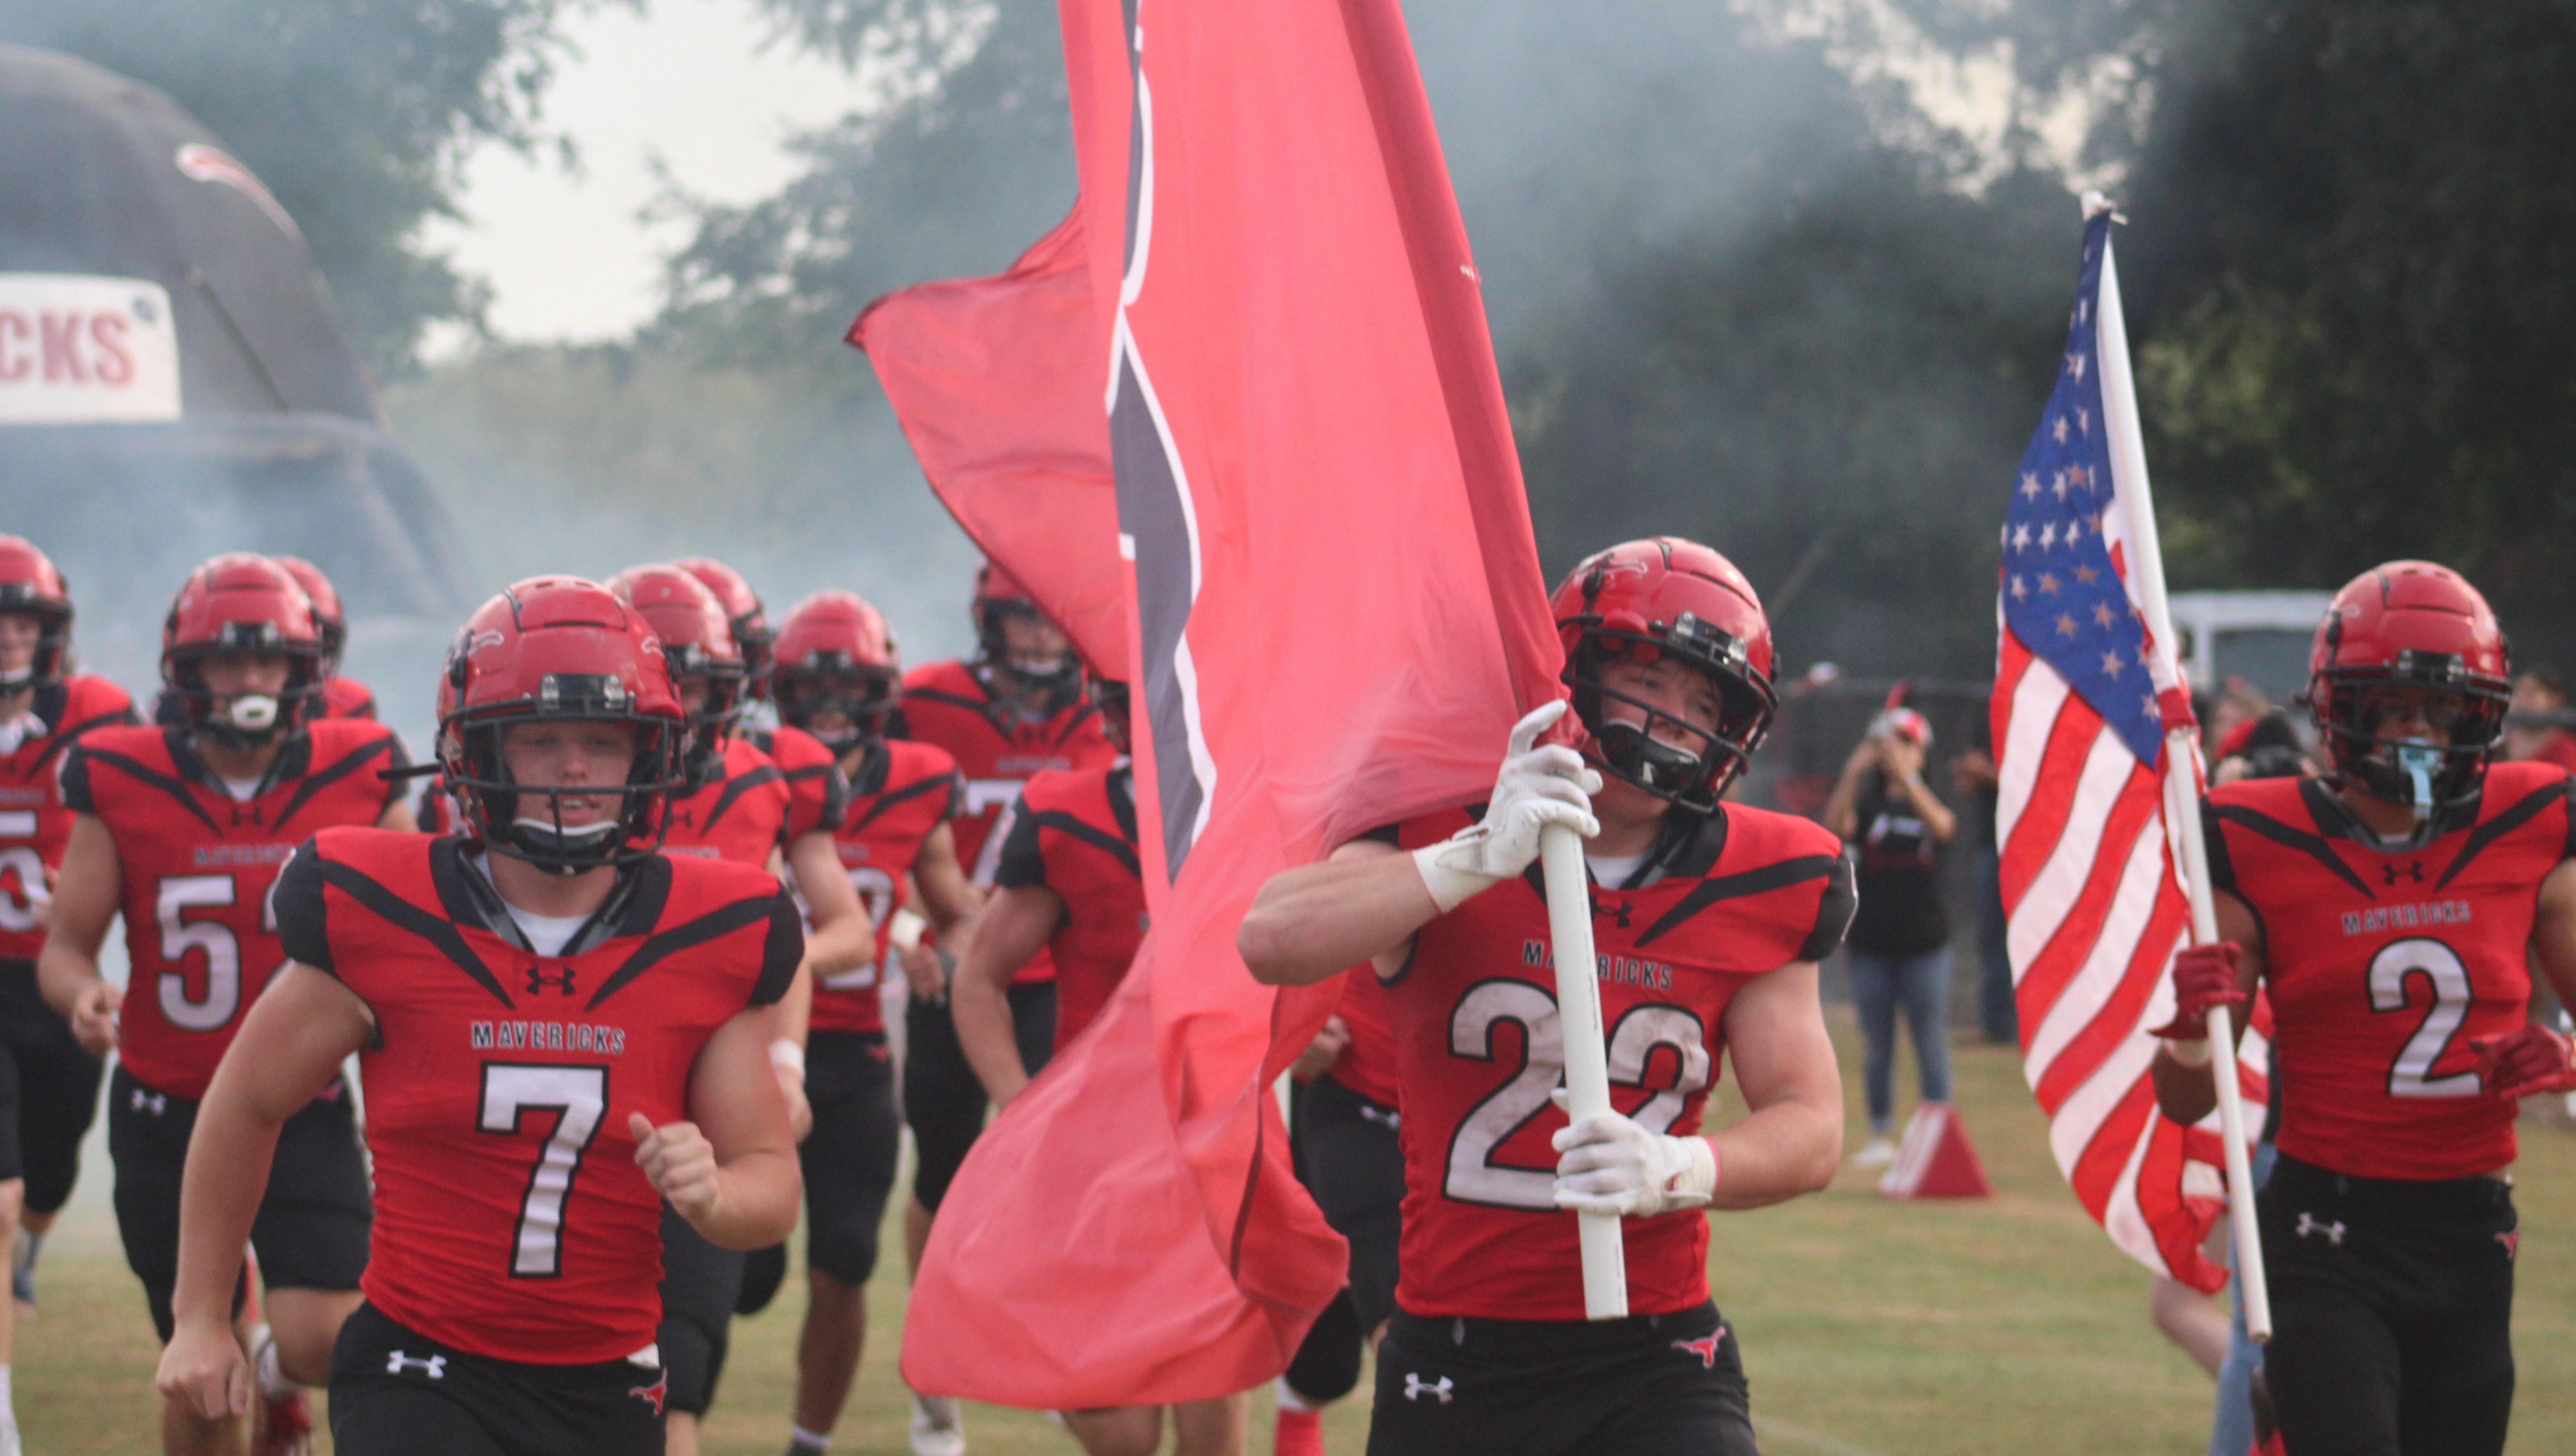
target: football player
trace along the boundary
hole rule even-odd
[[[278,555],[270,557],[292,575],[313,603],[315,622],[322,648],[322,693],[319,718],[376,718],[377,705],[372,691],[362,683],[339,674],[347,637],[345,612],[334,586],[319,568],[300,557]]]
[[[405,765],[392,730],[370,720],[320,719],[321,647],[309,598],[284,569],[263,556],[220,555],[190,574],[166,617],[162,652],[163,702],[176,722],[92,730],[67,753],[62,770],[62,800],[75,813],[38,969],[45,995],[92,1054],[119,1053],[107,1100],[119,1233],[163,1341],[170,1339],[179,1243],[181,1176],[198,1110],[218,1062],[284,957],[268,907],[271,884],[295,844],[330,825],[413,827],[392,771]],[[252,1332],[264,1406],[261,1441],[284,1450],[310,1434],[298,1387],[324,1383],[333,1339],[356,1298],[367,1250],[370,1196],[345,1087],[325,1079],[295,1109],[264,1178],[252,1239],[265,1285],[266,1330]],[[163,1441],[170,1451],[215,1451],[231,1444],[227,1425],[175,1407],[164,1410]],[[101,980],[97,956],[111,920],[122,914],[131,969],[125,994]]]
[[[1574,744],[1538,744],[1566,707],[1548,703],[1515,726],[1489,802],[1414,818],[1270,880],[1239,929],[1250,969],[1266,983],[1312,983],[1369,960],[1384,984],[1395,1037],[1407,1167],[1397,1308],[1380,1349],[1370,1449],[1377,1452],[1583,1453],[1754,1452],[1741,1359],[1707,1289],[1707,1208],[1757,1208],[1823,1187],[1836,1171],[1842,1121],[1840,1082],[1818,999],[1817,962],[1837,944],[1853,909],[1848,867],[1833,836],[1809,821],[1723,801],[1773,713],[1771,636],[1754,591],[1730,562],[1702,545],[1662,537],[1613,547],[1579,564],[1553,597],[1573,694]],[[1614,1112],[1570,1125],[1558,1107],[1563,1060],[1546,905],[1534,866],[1543,828],[1568,827],[1585,837]],[[1621,1216],[1631,1316],[1595,1324],[1585,1321],[1575,1210]],[[1699,1129],[1720,1066],[1731,1063],[1749,1115],[1713,1135]]]
[[[654,853],[667,794],[680,785],[687,718],[642,616],[600,585],[558,576],[518,583],[477,611],[455,643],[441,687],[440,756],[468,828],[452,838],[331,828],[306,840],[281,876],[273,903],[290,960],[252,1011],[205,1099],[188,1161],[177,1333],[158,1374],[168,1404],[210,1421],[242,1405],[247,1373],[224,1329],[225,1299],[281,1127],[351,1054],[359,1055],[380,1211],[361,1305],[349,1318],[331,1364],[332,1437],[343,1456],[659,1456],[668,1378],[655,1349],[661,1209],[666,1202],[716,1246],[744,1250],[781,1239],[792,1226],[799,1184],[785,1104],[767,1066],[773,1011],[804,955],[797,910],[775,877],[755,865]]]
[[[2161,1109],[2180,1123],[2196,1123],[2215,1103],[2205,1018],[2266,986],[2274,1019],[2278,1161],[2256,1198],[2276,1326],[2263,1365],[2281,1435],[2291,1456],[2501,1452],[2515,1385],[2509,1332],[2518,1225],[2510,1188],[2518,1098],[2576,1086],[2568,1037],[2528,1020],[2534,966],[2564,1003],[2576,1001],[2576,836],[2567,771],[2549,763],[2493,761],[2511,689],[2506,643],[2486,602],[2460,575],[2434,564],[2399,560],[2367,572],[2337,593],[2312,645],[2310,700],[2332,775],[2237,780],[2211,789],[2206,806],[2208,856],[2222,941],[2181,951],[2171,974],[2178,1009],[2152,1067]]]
[[[1063,1050],[1099,1015],[1131,966],[1147,926],[1139,856],[1132,766],[1127,759],[1127,685],[1093,676],[1087,692],[1119,757],[1108,767],[1040,772],[1029,779],[1012,809],[994,877],[994,891],[952,976],[950,1007],[958,1040],[996,1107],[1005,1106],[1029,1084],[1031,1059],[1024,1057],[1009,995],[1016,974],[1040,950],[1052,953],[1058,998],[1049,1055]],[[1091,1456],[1154,1452],[1160,1441],[1163,1407],[1133,1406],[1063,1413],[1067,1425]],[[1238,1394],[1172,1406],[1177,1454],[1241,1452],[1248,1402]]]
[[[965,810],[951,823],[958,853],[978,887],[990,887],[1005,835],[996,826],[1028,777],[1041,770],[1104,767],[1117,756],[1083,693],[1081,667],[1064,632],[1041,612],[1015,580],[990,563],[978,573],[971,607],[979,644],[975,658],[926,664],[906,674],[894,733],[949,752],[967,779]],[[925,974],[909,980],[902,1102],[916,1145],[915,1182],[905,1221],[907,1253],[916,1270],[936,1209],[987,1117],[987,1094],[957,1042],[941,979]],[[1011,991],[1013,1022],[1041,1049],[1052,1045],[1056,1000],[1052,957],[1043,949],[1021,969]],[[916,1396],[912,1441],[916,1456],[955,1456],[965,1448],[953,1400]]]
[[[137,721],[130,698],[111,682],[72,671],[71,636],[74,611],[64,579],[43,552],[22,538],[0,535],[0,1242],[14,1242],[14,1300],[0,1300],[0,1453],[16,1449],[8,1376],[15,1302],[35,1303],[32,1276],[36,1252],[70,1193],[77,1173],[79,1146],[94,1117],[103,1063],[78,1044],[64,1019],[44,1002],[37,987],[36,962],[50,912],[53,875],[60,865],[74,816],[61,800],[57,774],[64,751],[91,729]]]
[[[866,1338],[865,1286],[878,1260],[878,1228],[898,1169],[900,1125],[881,990],[882,972],[938,979],[936,957],[922,944],[900,945],[890,933],[898,914],[916,897],[931,926],[953,939],[982,901],[959,865],[951,822],[963,808],[963,784],[953,758],[931,744],[885,738],[886,722],[900,701],[901,669],[895,639],[876,609],[849,592],[821,592],[798,604],[776,639],[771,695],[783,725],[824,743],[851,787],[847,813],[835,842],[845,874],[889,946],[880,962],[817,982],[807,1052],[813,1131],[800,1148],[806,1178],[809,1298],[800,1333],[791,1456],[822,1456],[849,1394]]]
[[[683,760],[689,787],[670,804],[664,853],[718,858],[763,869],[783,866],[804,903],[814,928],[805,948],[806,965],[781,1001],[770,1054],[794,1123],[805,1123],[805,1017],[815,976],[837,976],[872,963],[875,948],[869,920],[840,866],[833,838],[846,802],[845,785],[827,757],[811,795],[796,793],[776,762],[734,732],[748,673],[725,613],[699,578],[678,566],[643,566],[621,573],[609,586],[637,610],[659,640],[691,729]],[[675,1208],[664,1210],[661,1354],[670,1378],[667,1435],[671,1456],[695,1456],[698,1427],[721,1378],[744,1275],[745,1256],[702,1239]]]
[[[1321,1410],[1356,1389],[1365,1347],[1375,1344],[1395,1306],[1404,1180],[1393,1031],[1383,988],[1364,966],[1346,973],[1338,1010],[1290,1070],[1296,1086],[1291,1133],[1295,1168],[1329,1224],[1350,1245],[1348,1282],[1337,1300],[1318,1317],[1276,1385],[1273,1456],[1323,1456]]]

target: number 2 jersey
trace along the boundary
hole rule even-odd
[[[721,861],[652,856],[621,872],[616,891],[557,957],[535,954],[460,838],[340,828],[315,836],[281,874],[276,897],[281,937],[295,959],[332,974],[370,1006],[378,1032],[359,1060],[377,1208],[364,1294],[390,1318],[433,1339],[485,1358],[556,1366],[622,1359],[654,1342],[660,1317],[661,1200],[633,1159],[632,1112],[659,1126],[687,1117],[690,1073],[708,1039],[738,1012],[774,1003],[786,990],[802,954],[802,927],[792,900],[765,870]]]
[[[886,1029],[879,987],[900,954],[884,934],[895,912],[907,902],[907,880],[925,842],[936,829],[963,811],[964,786],[953,757],[931,744],[889,739],[871,745],[850,782],[848,808],[834,840],[839,860],[881,941],[878,959],[817,983],[810,1025],[816,1030],[875,1033]]]
[[[29,709],[39,723],[0,756],[0,961],[35,961],[47,933],[40,909],[51,901],[47,872],[59,869],[75,815],[62,801],[59,778],[66,752],[79,737],[97,728],[135,723],[132,701],[120,688],[102,678],[75,675],[54,687],[37,689]]]
[[[2421,849],[2382,849],[2323,780],[2254,779],[2212,788],[2206,805],[2212,880],[2251,906],[2261,925],[2281,1113],[2277,1145],[2285,1155],[2353,1177],[2430,1181],[2490,1173],[2514,1161],[2516,1104],[2494,1097],[2476,1075],[2471,1040],[2512,1032],[2527,1018],[2531,984],[2526,957],[2542,878],[2576,849],[2567,771],[2542,762],[2491,764],[2475,802],[2447,815]]]
[[[1563,1321],[1584,1318],[1576,1216],[1554,1207],[1555,1134],[1568,1120],[1549,1101],[1564,1072],[1548,917],[1536,865],[1525,877],[1496,885],[1422,927],[1406,965],[1383,985],[1395,1036],[1406,1179],[1397,1303],[1415,1316]],[[1664,877],[1642,890],[1593,889],[1595,952],[1614,1108],[1656,1133],[1695,1134],[1724,1053],[1723,1016],[1734,994],[1755,979],[1790,963],[1817,960],[1838,946],[1854,907],[1851,874],[1836,837],[1806,819],[1728,804],[1691,827],[1691,838],[1666,855]],[[1637,1314],[1678,1313],[1706,1302],[1707,1218],[1700,1210],[1623,1220],[1630,1307]],[[1454,809],[1399,825],[1397,844],[1408,851],[1443,840],[1472,821]]]
[[[328,826],[376,824],[401,794],[400,782],[380,775],[406,762],[393,731],[374,720],[313,721],[282,746],[269,771],[247,799],[237,799],[209,770],[180,729],[152,726],[100,728],[84,736],[66,758],[62,776],[63,801],[75,812],[97,815],[114,840],[122,879],[122,906],[131,973],[119,1013],[119,1057],[128,1073],[157,1092],[201,1099],[247,1008],[285,959],[267,903],[272,882],[297,844]]]

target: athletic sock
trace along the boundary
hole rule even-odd
[[[252,1340],[256,1380],[264,1398],[272,1401],[282,1399],[297,1392],[297,1387],[283,1376],[273,1333],[269,1326],[263,1324],[253,1329]]]
[[[1308,1409],[1293,1409],[1284,1403],[1278,1406],[1274,1431],[1273,1456],[1325,1456],[1320,1411]]]
[[[791,1426],[791,1444],[785,1456],[824,1456],[830,1446],[832,1438],[829,1433],[816,1433],[800,1426]]]
[[[20,1447],[19,1436],[15,1420],[10,1365],[0,1363],[0,1456],[19,1456]]]
[[[1310,1414],[1319,1410],[1321,1406],[1309,1402],[1298,1395],[1283,1376],[1274,1381],[1274,1398],[1278,1409],[1302,1414]]]
[[[32,1306],[35,1302],[33,1275],[45,1236],[21,1226],[14,1242],[12,1264],[12,1292],[17,1299]]]

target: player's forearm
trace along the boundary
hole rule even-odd
[[[1410,855],[1389,854],[1303,866],[1274,875],[1262,888],[1238,928],[1238,949],[1255,979],[1270,985],[1312,985],[1401,945],[1438,915],[1439,908]]]
[[[801,1170],[794,1152],[762,1147],[747,1151],[719,1165],[715,1174],[718,1192],[711,1211],[688,1220],[711,1244],[738,1251],[765,1249],[784,1241],[793,1230],[802,1193]]]
[[[56,1013],[69,1019],[81,994],[102,981],[94,956],[81,950],[58,928],[48,939],[40,951],[37,964],[40,995]]]
[[[2198,1123],[2217,1107],[2216,1080],[2210,1064],[2184,1065],[2167,1046],[2159,1046],[2151,1061],[2151,1079],[2160,1111],[2170,1120],[2187,1127]]]
[[[1760,1208],[1820,1190],[1830,1183],[1841,1161],[1842,1111],[1838,1094],[1830,1100],[1797,1098],[1772,1103],[1710,1137],[1718,1159],[1718,1182],[1710,1206],[1728,1211]]]
[[[201,1104],[188,1147],[180,1206],[179,1262],[172,1302],[173,1317],[181,1325],[227,1326],[247,1240],[266,1186],[283,1116],[270,1114],[219,1082]]]
[[[961,1048],[992,1101],[1004,1106],[1024,1089],[1030,1078],[1017,1047],[1014,1018],[1007,997],[1008,969],[995,974],[994,969],[978,962],[971,948],[967,960],[961,964],[950,986],[950,1013]]]
[[[810,960],[800,965],[787,991],[772,1009],[773,1041],[786,1040],[801,1048],[807,1044],[809,1037],[813,991],[816,970]]]
[[[815,977],[826,979],[865,967],[875,959],[878,951],[876,936],[865,911],[853,905],[848,912],[814,926],[806,941],[805,965]]]

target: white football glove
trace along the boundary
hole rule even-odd
[[[1612,1113],[1577,1120],[1554,1135],[1553,1146],[1561,1153],[1553,1195],[1556,1207],[1587,1213],[1647,1218],[1670,1210],[1705,1208],[1713,1196],[1719,1174],[1713,1146],[1705,1139],[1653,1133],[1626,1116]],[[1551,1094],[1556,1106],[1565,1108],[1567,1095],[1562,1087]]]
[[[1589,839],[1601,831],[1591,811],[1590,795],[1602,787],[1601,777],[1573,749],[1560,745],[1533,747],[1536,738],[1567,711],[1567,703],[1559,699],[1533,710],[1514,725],[1484,819],[1443,841],[1415,851],[1413,857],[1425,884],[1442,914],[1500,881],[1520,875],[1538,855],[1541,829],[1560,824]]]

